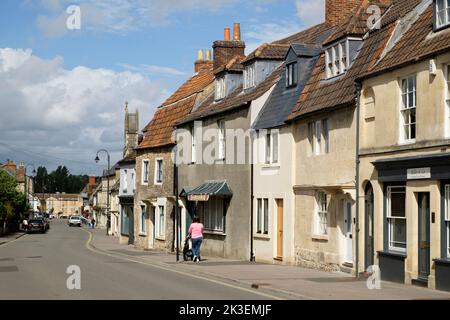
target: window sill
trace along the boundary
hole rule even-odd
[[[211,235],[226,236],[226,233],[225,233],[221,231],[206,230],[205,229],[204,234]]]
[[[400,141],[399,144],[399,146],[406,145],[411,145],[416,143],[416,139],[412,139],[410,140]]]
[[[378,253],[379,255],[390,256],[402,258],[406,258],[407,256],[406,252],[397,251],[395,250],[390,249],[386,251],[378,251]]]
[[[163,185],[162,181],[161,183],[156,183],[155,181],[154,185],[157,186],[162,186]]]
[[[140,232],[139,235],[141,237],[147,237],[147,233],[144,233]]]
[[[269,235],[265,234],[255,233],[257,234],[254,234],[253,238],[257,240],[261,240],[268,241],[271,239]]]
[[[313,240],[315,240],[328,241],[329,239],[329,235],[325,235],[313,234],[312,237]]]
[[[434,262],[439,264],[443,264],[450,265],[450,258],[437,258],[432,260],[434,261]]]
[[[279,163],[267,164],[267,163],[263,165],[262,167],[263,171],[265,169],[280,169],[280,167],[281,167]]]
[[[161,241],[166,241],[165,237],[157,236],[156,235],[155,239]]]

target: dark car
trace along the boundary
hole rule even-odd
[[[45,233],[48,230],[46,221],[44,219],[40,218],[35,218],[28,221],[28,230],[26,230],[30,233],[37,232]]]

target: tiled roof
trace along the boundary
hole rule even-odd
[[[253,89],[243,91],[243,86],[241,85],[232,93],[228,97],[216,103],[213,96],[211,96],[197,109],[185,118],[178,122],[179,125],[199,119],[229,111],[244,106],[248,103],[260,97],[279,81],[280,75],[284,68],[284,64],[275,70],[263,81]],[[321,44],[322,41],[329,36],[333,29],[333,28],[323,23],[302,31],[284,39],[273,42],[272,45],[285,45],[289,46],[294,43],[315,44]]]
[[[352,15],[348,18],[346,22],[337,27],[335,31],[323,42],[323,45],[326,45],[347,36],[361,36],[370,30],[367,23],[370,17],[373,13],[368,11],[367,8],[372,5],[378,6],[381,10],[381,15],[385,12],[388,7],[389,0],[364,0],[359,7],[355,8]]]
[[[296,106],[287,120],[291,120],[323,110],[330,109],[352,104],[355,100],[355,80],[362,74],[372,69],[379,59],[395,27],[395,22],[399,18],[411,11],[420,0],[394,0],[392,5],[386,12],[382,19],[382,25],[381,29],[372,30],[368,38],[364,40],[363,45],[355,60],[348,71],[345,74],[333,79],[325,80],[325,54],[323,53],[318,61],[309,81],[301,94]],[[385,23],[390,20],[390,23]]]
[[[174,124],[182,119],[190,113],[196,101],[197,94],[201,92],[214,81],[213,68],[212,63],[206,66],[201,68],[197,74],[196,74],[187,81],[170,97],[158,108],[153,118],[144,130],[144,136],[143,140],[139,145],[137,149],[142,149],[166,146],[173,143],[172,136],[174,128]]]
[[[243,106],[252,101],[259,98],[273,86],[278,80],[284,66],[280,66],[268,77],[260,84],[251,90],[247,90],[243,93],[243,86],[241,85],[225,99],[215,103],[213,95],[208,99],[195,111],[177,123],[182,124],[217,114],[229,111],[238,107]]]
[[[446,51],[450,51],[450,29],[439,31],[433,34],[433,8],[431,4],[420,16],[414,24],[410,28],[386,54],[374,68],[361,76],[364,78],[378,74],[394,68],[398,68],[404,65],[416,62],[429,56],[437,54]]]
[[[273,60],[284,60],[290,46],[286,44],[271,44],[265,43],[259,47],[246,57],[242,62],[244,64],[256,59]]]

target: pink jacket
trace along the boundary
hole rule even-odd
[[[192,223],[189,228],[189,229],[188,233],[191,234],[191,238],[194,239],[198,238],[203,237],[203,233],[204,227],[202,223]]]

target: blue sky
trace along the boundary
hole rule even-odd
[[[223,27],[232,27],[234,22],[241,22],[242,37],[250,51],[265,42],[269,42],[291,34],[323,20],[323,0],[210,0],[101,0],[1,0],[0,8],[0,82],[3,76],[8,82],[0,90],[0,108],[14,109],[5,113],[0,122],[0,163],[9,158],[19,161],[23,160],[52,167],[62,162],[75,172],[98,174],[101,166],[89,164],[95,149],[104,146],[112,150],[114,161],[119,160],[122,143],[123,103],[130,100],[131,109],[138,108],[141,113],[141,128],[149,121],[155,109],[172,91],[192,74],[198,49],[211,48],[212,42],[223,38]],[[67,6],[75,4],[81,7],[81,29],[72,31],[65,28]],[[29,159],[33,153],[39,159]]]

